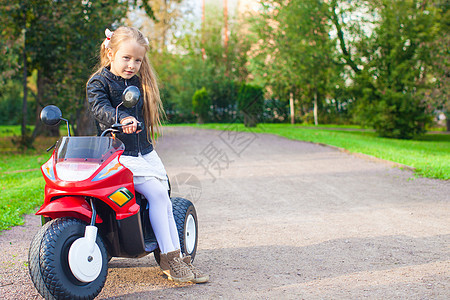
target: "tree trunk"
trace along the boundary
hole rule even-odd
[[[204,46],[204,39],[205,21],[205,0],[202,0],[202,14],[201,18],[202,22],[201,25],[201,42],[202,50],[201,48],[202,56],[202,60],[204,61],[206,58],[206,52]]]
[[[446,117],[446,131],[449,132],[450,132],[450,114],[447,114]]]
[[[336,11],[337,7],[337,1],[332,1],[331,8],[331,20],[333,23],[335,27],[339,41],[339,45],[348,66],[350,66],[355,73],[359,74],[361,71],[353,60],[351,56],[351,54],[345,42],[344,36],[344,32],[342,28],[340,21],[339,23],[339,18]]]
[[[318,99],[317,92],[315,92],[314,95],[314,121],[316,127],[318,124]]]
[[[255,115],[244,113],[244,126],[247,127],[256,127],[258,123],[257,118]]]
[[[227,0],[223,0],[224,23],[224,53],[225,71],[225,76],[229,77],[228,76],[229,74],[228,61],[228,16],[228,7]]]
[[[23,142],[26,138],[26,133],[27,113],[27,98],[28,94],[27,81],[28,70],[27,69],[27,55],[26,50],[27,52],[26,45],[26,28],[25,31],[24,45],[22,57],[23,61],[23,93],[22,112],[21,133],[22,138]],[[25,15],[25,23],[26,21],[26,13]]]
[[[162,39],[161,44],[161,53],[164,53],[166,48],[166,40],[167,30],[167,26],[168,20],[167,22],[168,16],[168,9],[167,0],[164,0],[164,11],[162,23],[163,23]]]
[[[294,103],[294,99],[293,92],[291,92],[290,95],[290,102],[289,100],[290,106],[290,114],[291,124],[294,124],[295,122],[295,114]]]
[[[32,137],[34,139],[39,135],[41,134],[43,129],[43,125],[41,121],[40,120],[40,113],[43,107],[42,106],[43,94],[43,90],[42,85],[43,87],[43,81],[42,70],[38,70],[37,77],[37,82],[36,82],[38,89],[37,88],[36,103],[36,110],[35,115],[36,113],[35,120],[35,128],[33,132]]]

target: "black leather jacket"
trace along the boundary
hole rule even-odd
[[[132,116],[144,124],[143,107],[143,101],[142,90],[139,78],[135,76],[127,80],[115,75],[107,68],[103,68],[100,72],[94,75],[87,84],[87,98],[90,106],[91,112],[96,121],[99,134],[110,126],[115,123],[116,107],[122,102],[121,97],[123,92],[127,86],[134,85],[138,87],[141,91],[141,96],[137,105],[131,109],[120,105],[118,112],[118,122],[127,117]],[[143,155],[149,153],[153,150],[152,144],[147,137],[147,126],[143,125],[143,129],[140,133],[128,134],[117,134],[116,136],[124,143],[125,147],[124,155],[137,156],[139,152]]]

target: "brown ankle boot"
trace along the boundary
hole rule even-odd
[[[190,281],[194,283],[206,283],[209,279],[209,275],[202,273],[199,269],[192,265],[191,258],[191,256],[184,256],[182,260],[189,268],[194,275],[194,279]]]
[[[170,280],[177,282],[185,282],[192,281],[195,277],[193,273],[190,269],[182,260],[180,256],[180,250],[176,250],[165,254],[160,254],[160,266],[163,272],[167,275]]]

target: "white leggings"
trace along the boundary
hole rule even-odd
[[[149,218],[159,246],[161,253],[168,253],[180,249],[180,244],[175,221],[173,216],[172,203],[169,197],[166,187],[156,178],[149,179],[143,183],[135,185],[135,190],[140,193],[143,194],[148,201],[149,205]]]

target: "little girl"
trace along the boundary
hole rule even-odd
[[[106,38],[101,46],[100,55],[100,68],[92,75],[87,84],[87,95],[91,110],[97,122],[98,129],[102,131],[115,123],[116,108],[121,102],[121,95],[127,86],[132,85],[139,87],[142,96],[135,108],[127,108],[120,106],[118,112],[118,121],[122,124],[129,124],[123,127],[123,133],[116,136],[125,144],[125,150],[121,158],[121,163],[132,171],[134,180],[135,190],[145,196],[149,203],[149,216],[161,253],[160,267],[169,279],[179,282],[191,281],[197,283],[206,282],[209,278],[192,265],[190,256],[181,256],[179,239],[172,209],[172,204],[168,195],[168,185],[166,172],[163,165],[152,144],[156,134],[160,133],[163,109],[155,74],[150,64],[146,54],[149,48],[148,41],[139,30],[129,27],[120,27],[114,32],[106,30]],[[142,121],[144,125],[142,130],[137,131],[137,123]]]

